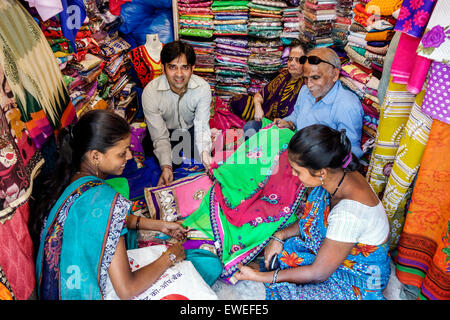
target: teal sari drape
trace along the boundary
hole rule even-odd
[[[56,203],[49,214],[42,232],[36,267],[38,294],[40,299],[96,300],[102,299],[108,275],[108,269],[120,237],[126,233],[126,219],[132,204],[103,180],[90,176],[78,179],[68,186]]]

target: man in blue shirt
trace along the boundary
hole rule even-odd
[[[330,48],[317,48],[310,51],[307,56],[301,58],[300,63],[304,63],[304,77],[306,85],[301,88],[293,112],[288,116],[282,119],[274,119],[274,121],[279,128],[289,128],[293,130],[299,130],[307,126],[314,124],[323,124],[337,130],[345,129],[347,136],[351,142],[352,146],[352,151],[357,157],[361,157],[363,153],[361,149],[361,141],[363,110],[359,98],[352,92],[344,88],[339,80],[340,64],[339,56]]]

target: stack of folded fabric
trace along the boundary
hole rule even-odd
[[[180,39],[184,42],[190,44],[193,48],[196,55],[196,61],[194,69],[194,74],[200,76],[210,84],[212,92],[215,88],[216,80],[214,71],[215,57],[215,49],[216,45],[214,41],[199,41],[205,39],[188,40],[190,39]]]
[[[310,47],[319,47],[330,46],[334,44],[332,33],[333,25],[335,24],[337,15],[336,12],[336,8],[337,0],[306,0],[301,3],[300,10],[302,11],[304,22],[303,27],[301,30],[301,40]]]
[[[251,78],[251,82],[248,93],[252,94],[258,91],[277,75],[282,64],[283,45],[280,37],[283,30],[283,23],[282,19],[283,9],[287,8],[287,4],[285,1],[273,0],[253,0],[248,4],[250,13],[249,26],[249,47],[252,53],[248,58],[249,73]]]
[[[178,0],[179,28],[178,32],[180,36],[211,38],[213,35],[214,26],[213,19],[213,15],[211,10],[212,0]]]
[[[212,11],[214,15],[214,36],[247,36],[248,6],[247,8],[248,1],[244,0],[214,0],[212,4]]]
[[[342,65],[340,81],[359,96],[361,100],[364,112],[362,142],[363,150],[368,152],[363,156],[362,161],[363,165],[367,165],[370,158],[370,150],[377,133],[380,106],[380,102],[378,98],[378,89],[382,74],[384,64],[384,60],[394,33],[393,29],[396,20],[392,15],[400,9],[401,1],[374,0],[370,0],[365,3],[357,3],[353,9],[355,15],[349,30],[348,41],[344,49],[349,58],[348,62]]]
[[[219,37],[215,38],[216,46],[216,58],[215,71],[217,84],[216,85],[216,96],[220,97],[223,101],[228,101],[234,94],[246,94],[250,79],[248,75],[248,68],[247,59],[251,52],[248,48],[248,40],[245,38]]]
[[[212,9],[214,16],[214,31],[216,47],[215,58],[215,69],[216,85],[215,90],[216,96],[220,98],[224,101],[228,101],[233,95],[246,93],[249,82],[247,59],[250,53],[248,46],[247,36],[248,32],[247,25],[249,15],[247,5],[249,1],[237,0],[213,0]]]
[[[353,14],[352,10],[353,6],[353,0],[337,0],[336,9],[336,21],[333,27],[332,34],[334,43],[338,45],[343,46],[347,43],[347,39],[348,31],[352,22],[352,18]]]
[[[130,70],[131,64],[126,53],[130,47],[128,43],[118,36],[116,31],[117,23],[120,18],[104,12],[100,13],[98,9],[94,12],[88,12],[89,18],[81,27],[75,37],[75,49],[62,33],[58,15],[44,22],[39,17],[35,16],[54,53],[61,70],[73,104],[78,117],[92,109],[112,109],[126,118],[125,109],[134,98],[136,94],[131,90],[135,84],[131,81]]]
[[[282,54],[283,56],[283,45],[280,38],[270,39],[251,38],[249,41],[249,47],[252,53],[249,57],[248,62],[249,72],[251,79],[251,84],[248,91],[249,93],[253,93],[257,92],[275,77],[278,73],[283,64]]]
[[[283,31],[281,35],[281,39],[284,44],[289,44],[294,39],[299,39],[300,35],[300,28],[301,20],[300,16],[298,7],[289,6],[291,7],[283,9],[283,14],[282,18],[283,24]],[[301,16],[303,19],[303,14]]]

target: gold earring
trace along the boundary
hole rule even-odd
[[[98,167],[99,163],[97,161],[96,163],[96,174],[97,178],[99,175],[98,171]]]
[[[322,187],[324,185],[322,176],[319,177],[320,179]]]

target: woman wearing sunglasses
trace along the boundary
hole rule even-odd
[[[304,55],[306,51],[298,40],[294,40],[289,46],[290,50],[286,69],[281,71],[279,75],[265,86],[262,90],[253,96],[249,95],[236,95],[231,98],[229,102],[230,110],[241,118],[246,121],[255,120],[260,124],[263,117],[272,120],[276,118],[285,117],[292,113],[299,91],[303,84],[303,65],[299,63],[299,58]]]

